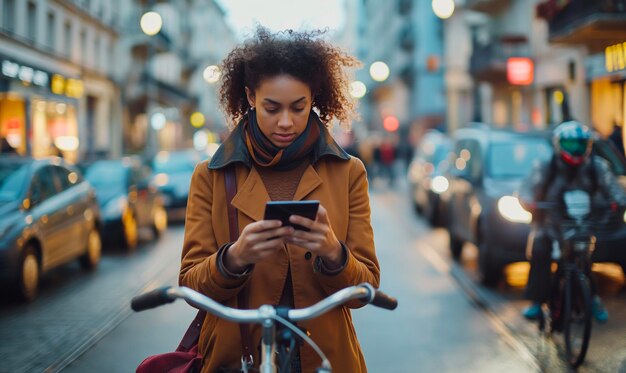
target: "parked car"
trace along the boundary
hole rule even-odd
[[[152,161],[153,181],[163,195],[164,205],[169,213],[179,218],[182,218],[186,209],[188,194],[192,175],[196,165],[207,157],[204,154],[194,150],[182,150],[180,151],[162,151],[158,153]]]
[[[445,226],[447,217],[447,205],[440,197],[448,188],[448,181],[446,175],[449,165],[449,154],[452,148],[452,141],[448,136],[438,131],[430,130],[424,134],[416,149],[408,170],[408,178],[411,197],[415,210],[422,215],[434,226]]]
[[[500,279],[504,265],[518,261],[524,261],[527,238],[530,229],[527,221],[515,223],[503,217],[498,208],[498,201],[505,196],[512,196],[532,170],[536,162],[546,161],[553,155],[552,147],[547,136],[543,133],[531,134],[524,134],[480,127],[457,129],[453,151],[456,158],[449,174],[449,200],[448,228],[450,235],[450,253],[456,258],[460,257],[465,242],[475,243],[479,250],[478,265],[481,282],[488,285],[493,284]]]
[[[151,183],[152,176],[149,167],[143,165],[139,159],[134,157],[125,157],[120,160],[101,160],[93,163],[86,169],[85,178],[96,188],[96,195],[101,211],[105,241],[122,244],[127,249],[134,249],[139,241],[139,232],[143,227],[151,230],[154,238],[157,239],[167,227],[167,213],[163,205],[163,199],[156,186]]]
[[[25,300],[31,300],[36,297],[41,275],[53,268],[78,258],[85,269],[95,269],[101,257],[100,213],[94,190],[77,169],[56,157],[37,160],[21,157],[0,157],[0,282],[7,284]]]

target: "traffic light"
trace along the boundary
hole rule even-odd
[[[386,131],[390,132],[394,132],[398,130],[399,126],[399,122],[398,118],[392,115],[389,115],[384,118],[383,122],[383,126]]]

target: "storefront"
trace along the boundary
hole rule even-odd
[[[82,80],[65,76],[19,62],[13,59],[0,56],[0,136],[5,137],[9,143],[22,155],[30,155],[37,158],[52,155],[60,155],[71,161],[76,161],[78,157],[79,138],[78,133],[78,105],[84,89]]]
[[[590,87],[592,124],[597,131],[606,138],[616,131],[621,131],[624,139],[626,135],[623,129],[626,125],[626,42],[617,44],[606,46],[604,53],[595,54],[587,58],[586,64],[587,76]]]

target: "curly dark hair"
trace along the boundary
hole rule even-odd
[[[254,91],[258,88],[262,80],[281,74],[287,74],[308,85],[312,92],[312,106],[318,110],[320,119],[327,124],[333,117],[348,126],[355,113],[355,103],[348,93],[348,80],[344,67],[360,67],[360,61],[320,38],[325,31],[318,30],[305,32],[287,30],[274,33],[259,25],[254,36],[232,50],[221,64],[222,76],[219,94],[220,103],[225,113],[233,122],[237,122],[250,109],[245,90],[245,86]]]

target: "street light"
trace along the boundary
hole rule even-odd
[[[150,120],[151,127],[155,130],[158,131],[164,128],[166,124],[167,120],[166,116],[164,114],[160,112],[156,112],[151,115]]]
[[[219,81],[221,75],[221,71],[219,67],[215,65],[210,65],[205,68],[203,72],[203,77],[206,82],[210,84],[217,83],[215,82]]]
[[[149,11],[142,15],[140,22],[140,26],[142,30],[146,35],[151,36],[156,35],[161,29],[163,23],[160,14],[154,11]]]
[[[369,70],[371,78],[379,82],[385,81],[388,78],[390,74],[390,70],[388,66],[384,62],[380,61],[375,61],[377,62],[372,63]]]
[[[353,97],[358,98],[363,98],[367,91],[366,85],[363,82],[359,81],[355,81],[350,84],[350,93]]]
[[[193,127],[199,128],[205,125],[205,117],[202,113],[198,112],[195,112],[191,114],[190,118],[190,122]]]
[[[148,131],[146,142],[145,151],[149,157],[158,149],[158,142],[157,133],[166,126],[167,118],[163,113],[154,111],[154,103],[155,99],[152,86],[150,73],[153,54],[152,37],[146,43],[147,50],[146,63],[146,71],[147,79],[145,80],[146,90],[146,113],[149,119],[149,124],[153,131]],[[151,37],[158,34],[161,30],[163,23],[162,17],[156,11],[148,11],[141,16],[140,21],[140,28],[144,34]]]
[[[455,9],[455,5],[454,0],[432,0],[432,8],[435,15],[441,19],[447,19],[452,16]]]

